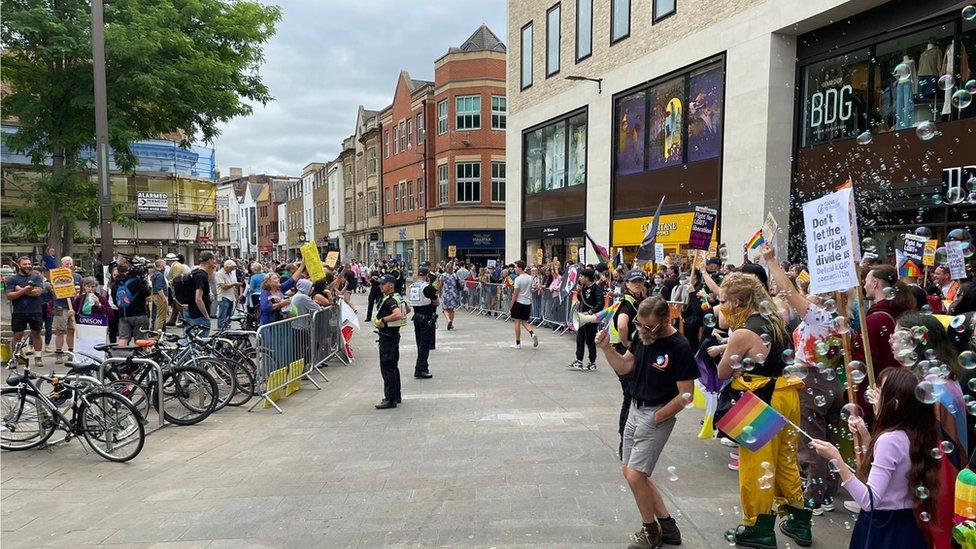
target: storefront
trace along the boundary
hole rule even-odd
[[[976,119],[972,96],[976,89],[976,21],[964,21],[957,10],[933,17],[947,2],[893,2],[804,35],[798,41],[797,122],[793,174],[790,253],[794,259],[805,255],[801,204],[830,192],[849,176],[854,184],[861,236],[872,236],[882,257],[892,257],[904,234],[924,225],[940,240],[954,227],[971,227],[976,221]]]
[[[682,252],[687,245],[693,211],[696,206],[719,207],[721,186],[725,67],[724,56],[705,60],[614,95],[614,121],[611,202],[611,246],[624,249],[626,259],[632,260],[659,203],[664,199],[658,239],[669,253]]]
[[[542,258],[545,262],[557,256],[561,261],[572,259],[584,242],[587,169],[587,111],[584,107],[525,130],[522,135],[524,153],[522,171],[522,257],[528,261],[539,260],[538,250],[542,250]],[[505,258],[510,262],[516,258]]]
[[[504,254],[504,230],[465,230],[455,231],[447,230],[442,232],[441,245],[441,256],[449,259],[453,258],[465,262],[473,263],[479,265],[486,265],[489,259],[500,260]]]
[[[406,267],[408,275],[414,273],[421,259],[418,259],[420,254],[420,245],[424,243],[424,228],[422,223],[396,227],[388,227],[383,229],[383,236],[385,255],[386,260],[394,260]]]

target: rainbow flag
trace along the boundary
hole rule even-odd
[[[954,522],[957,524],[967,520],[976,520],[976,472],[964,467],[959,473],[956,479],[954,495]]]
[[[765,241],[762,233],[762,229],[760,229],[747,241],[746,245],[748,249],[753,250],[757,249],[765,243]]]
[[[789,422],[783,415],[763,401],[750,391],[746,391],[742,396],[726,413],[715,426],[739,442],[743,446],[751,451],[756,451],[766,444],[784,428]]]

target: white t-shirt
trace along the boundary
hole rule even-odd
[[[516,301],[521,304],[527,305],[531,305],[532,301],[531,289],[532,285],[532,280],[531,276],[524,272],[515,278],[514,285],[514,290],[517,294]]]
[[[215,281],[218,299],[227,299],[235,302],[237,298],[237,288],[233,287],[226,289],[222,289],[221,284],[234,284],[237,282],[236,277],[236,270],[229,273],[224,269],[222,268],[215,273]]]

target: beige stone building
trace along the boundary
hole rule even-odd
[[[357,115],[355,133],[344,141],[339,158],[343,166],[343,180],[345,188],[345,205],[344,228],[346,250],[342,250],[343,260],[354,259],[371,262],[379,257],[379,244],[382,232],[379,199],[381,186],[380,127],[379,111],[368,110],[360,106]]]
[[[882,192],[877,180],[886,178],[857,161],[856,137],[866,131],[874,133],[875,160],[904,166],[892,155],[900,131],[931,119],[945,134],[972,131],[972,109],[953,108],[934,82],[949,72],[957,84],[972,78],[974,22],[959,17],[964,2],[893,0],[569,0],[561,2],[522,0],[508,2],[508,92],[507,173],[511,191],[506,196],[506,258],[574,257],[584,245],[584,230],[605,246],[621,247],[631,258],[661,197],[665,197],[659,241],[672,253],[685,250],[694,208],[701,206],[718,209],[716,240],[728,244],[730,262],[741,263],[740,248],[771,212],[781,227],[797,234],[799,202],[824,193],[828,184],[850,173],[860,192]],[[945,191],[945,180],[964,181],[973,153],[962,159],[949,142],[908,140],[911,170],[896,174],[897,181],[932,192]],[[905,216],[892,209],[918,210],[917,191],[875,213],[882,236],[904,232]],[[911,98],[890,74],[906,58],[919,68]],[[930,222],[950,227],[953,216],[944,211]],[[904,98],[910,105],[898,111],[893,105]]]

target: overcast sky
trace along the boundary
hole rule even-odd
[[[222,175],[229,174],[229,167],[241,167],[245,173],[269,173],[297,176],[308,162],[331,160],[338,154],[341,140],[353,133],[358,104],[370,109],[379,109],[391,103],[399,71],[405,68],[414,79],[433,80],[433,62],[451,47],[459,45],[484,22],[501,40],[506,41],[506,9],[504,0],[278,0],[284,11],[276,35],[266,46],[266,61],[260,72],[276,100],[263,107],[258,105],[251,117],[239,118],[226,125],[215,143],[217,163]]]

